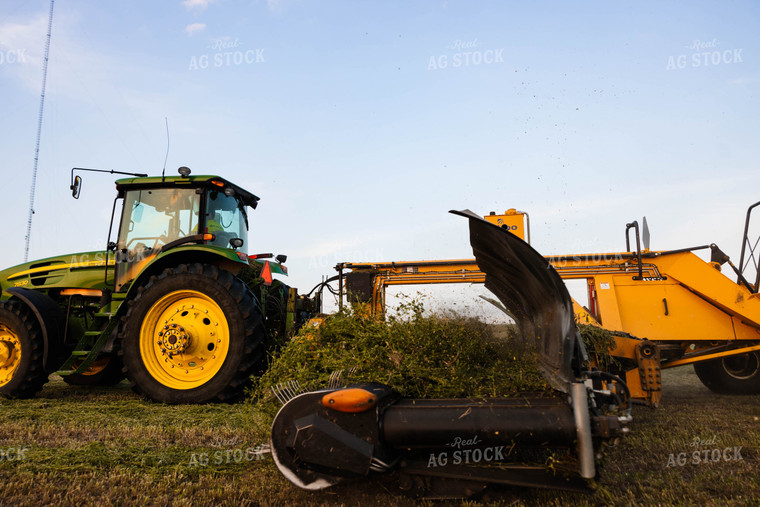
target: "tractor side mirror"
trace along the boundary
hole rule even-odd
[[[81,191],[81,181],[82,183],[81,177],[77,175],[78,176],[75,176],[73,184],[69,187],[72,191],[72,196],[76,199],[78,199]]]

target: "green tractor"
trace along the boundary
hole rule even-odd
[[[262,287],[258,298],[238,274],[250,272],[250,265],[256,265],[256,256],[247,255],[248,208],[254,209],[260,198],[219,176],[191,176],[189,169],[183,166],[175,177],[137,175],[117,181],[107,250],[45,258],[0,271],[0,394],[6,397],[33,397],[56,371],[70,385],[108,385],[120,382],[126,375],[135,391],[155,401],[171,403],[233,402],[241,397],[250,380],[264,365],[268,335],[259,299],[266,294]],[[283,255],[275,262],[258,260],[270,282],[272,272],[285,272]],[[72,195],[79,198],[81,178],[72,172]],[[110,240],[115,225],[118,229],[116,242]],[[120,207],[121,211],[118,226],[113,218]],[[277,318],[292,325],[292,319]]]

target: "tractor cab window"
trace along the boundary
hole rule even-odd
[[[127,191],[125,196],[116,253],[117,273],[117,290],[137,275],[142,267],[157,254],[162,246],[177,239],[197,233],[199,220],[200,196],[193,188],[168,188],[166,189],[148,189]]]
[[[245,253],[248,228],[247,217],[244,206],[236,197],[227,195],[219,191],[213,190],[208,192],[207,197],[205,232],[213,234],[216,238],[210,244],[230,249],[230,239],[238,238],[243,240],[243,246],[237,250]]]

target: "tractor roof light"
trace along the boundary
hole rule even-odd
[[[184,178],[188,178],[191,173],[191,169],[185,166],[183,166],[178,168],[178,173]]]

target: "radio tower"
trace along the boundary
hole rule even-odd
[[[32,219],[34,212],[34,201],[37,175],[39,152],[44,106],[48,62],[53,16],[54,0],[51,0],[50,4],[49,19],[45,46],[43,66],[43,75],[41,97],[39,113],[33,172],[30,194],[30,203],[26,236],[25,235],[26,244],[25,248],[24,263],[28,260],[31,231]]]

